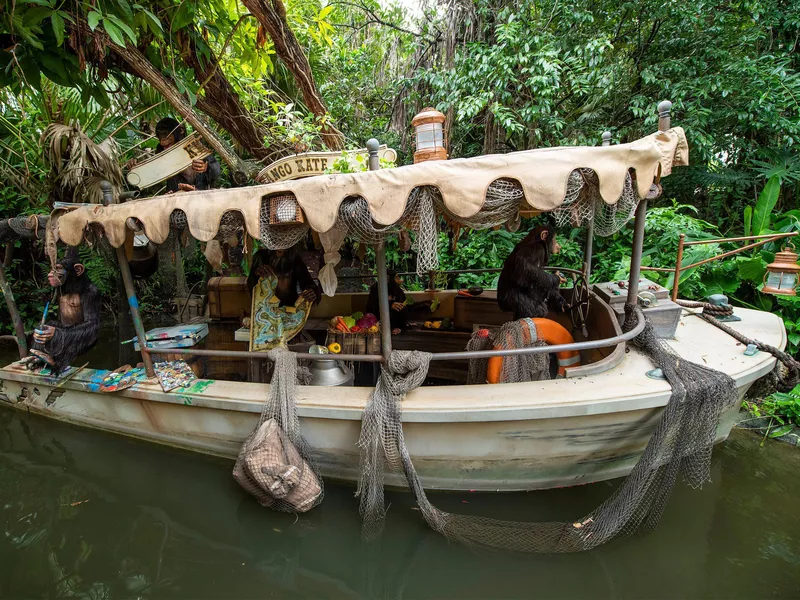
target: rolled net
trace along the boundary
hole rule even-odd
[[[361,477],[358,488],[364,535],[368,540],[376,537],[382,530],[386,512],[383,494],[384,467],[403,473],[428,525],[452,540],[475,546],[530,552],[572,552],[588,550],[616,537],[653,529],[661,517],[675,482],[679,475],[693,488],[700,487],[709,477],[712,448],[721,412],[735,405],[738,396],[735,383],[729,376],[683,359],[657,337],[648,321],[643,331],[631,342],[659,367],[672,387],[672,393],[649,442],[637,464],[608,500],[587,515],[570,522],[518,522],[449,513],[436,508],[428,500],[410,457],[403,436],[401,401],[407,393],[422,384],[426,376],[431,354],[397,351],[392,353],[365,408],[359,445],[361,452]],[[638,307],[626,306],[626,330],[630,330],[643,315]]]
[[[241,486],[263,505],[279,511],[296,513],[307,511],[322,502],[324,491],[322,478],[312,459],[310,445],[301,435],[296,406],[295,384],[300,376],[295,355],[284,348],[279,347],[267,353],[274,366],[268,399],[264,406],[257,427],[242,446],[233,470],[233,476]]]

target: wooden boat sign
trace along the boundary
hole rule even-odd
[[[191,166],[193,160],[203,159],[212,153],[202,142],[202,138],[197,133],[193,133],[166,150],[139,164],[129,172],[126,178],[130,185],[143,189],[163,181],[183,171]]]
[[[306,152],[283,158],[272,163],[261,170],[255,178],[259,183],[271,183],[279,181],[289,180],[324,174],[330,168],[340,159],[345,159],[354,171],[365,170],[368,160],[368,151],[364,149],[343,152]],[[378,152],[379,158],[389,162],[395,162],[397,158],[397,152],[385,145],[381,145]]]

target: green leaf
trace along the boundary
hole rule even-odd
[[[103,18],[103,26],[106,31],[113,42],[122,47],[127,46],[123,35],[119,28],[111,21],[107,18]]]
[[[767,230],[771,221],[772,212],[777,202],[780,191],[780,180],[777,176],[773,176],[767,182],[756,203],[753,215],[752,230],[753,235],[758,235]]]
[[[54,12],[51,17],[51,21],[53,30],[56,38],[57,45],[60,46],[63,44],[64,39],[65,23],[63,18],[58,12]]]
[[[769,431],[768,437],[773,438],[780,437],[789,433],[794,429],[794,424],[787,424],[780,427],[775,428]]]
[[[136,35],[134,31],[129,26],[116,16],[112,15],[108,15],[105,20],[110,20],[122,30],[128,36],[132,43],[136,44]]]
[[[124,16],[129,22],[133,20],[134,15],[131,7],[127,0],[116,0],[115,3],[117,7],[121,10]]]
[[[743,216],[744,224],[744,235],[750,237],[751,233],[753,210],[751,206],[746,206],[744,210]]]
[[[737,262],[738,270],[738,274],[740,278],[751,282],[757,285],[762,283],[765,270],[765,265],[759,256],[751,259],[740,260]]]
[[[90,30],[94,31],[102,18],[102,16],[99,12],[95,11],[90,11],[87,17],[87,22]]]
[[[195,11],[194,5],[187,1],[185,1],[180,7],[173,17],[171,25],[171,31],[174,32],[185,27],[194,21]]]
[[[147,16],[151,31],[156,35],[163,34],[163,27],[160,21],[156,15],[150,11],[146,9],[142,9],[146,16]]]
[[[93,86],[89,89],[92,96],[98,103],[101,107],[106,108],[110,108],[110,101],[105,91],[102,87],[98,86]]]

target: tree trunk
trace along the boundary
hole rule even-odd
[[[291,72],[303,96],[305,104],[312,113],[319,118],[324,118],[327,114],[327,110],[316,86],[308,59],[286,20],[286,10],[281,0],[241,0],[246,8],[254,15],[270,36],[273,42],[277,56],[283,61]],[[343,135],[332,125],[323,119],[322,130],[322,137],[325,144],[330,150],[339,150],[343,148]]]
[[[186,120],[208,143],[230,167],[235,181],[244,183],[248,177],[254,175],[254,169],[248,166],[230,147],[206,122],[192,107],[186,98],[180,94],[174,84],[159,72],[137,48],[118,45],[98,29],[92,32],[85,20],[75,17],[84,39],[99,35],[103,36],[103,44],[127,64],[134,73],[153,87],[171,104],[178,114]]]
[[[212,54],[209,60],[205,60],[198,55],[196,45],[193,41],[193,36],[189,34],[188,47],[182,54],[183,62],[194,71],[198,83],[203,85],[203,96],[198,96],[197,107],[209,116],[232,136],[235,141],[255,158],[261,160],[271,155],[281,155],[294,149],[271,138],[269,132],[258,125],[244,106],[233,88],[220,68],[217,58]],[[264,146],[268,141],[270,146]]]

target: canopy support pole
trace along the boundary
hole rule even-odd
[[[25,334],[24,325],[16,305],[12,290],[6,279],[4,266],[0,263],[0,286],[6,301],[7,306],[14,328],[20,359],[26,358],[28,354],[27,341]]]
[[[584,255],[584,263],[583,274],[587,287],[589,284],[589,280],[591,275],[592,267],[593,250],[594,226],[593,220],[589,220],[587,226],[586,241]]]
[[[376,260],[377,282],[381,336],[381,353],[386,360],[392,352],[391,327],[390,310],[388,294],[388,282],[385,247],[384,242],[380,242],[375,248]],[[373,138],[367,141],[366,146],[369,153],[369,170],[379,170],[381,165],[378,154],[380,143]]]
[[[585,246],[583,276],[588,287],[592,269],[593,248],[594,230],[594,222],[593,218],[588,221]],[[606,147],[611,145],[611,140],[612,136],[611,132],[607,131],[602,134],[602,146]]]
[[[641,271],[641,263],[643,248],[643,244],[647,206],[647,197],[640,199],[635,212],[635,223],[627,301],[628,304],[636,304],[638,300],[639,282]],[[659,131],[666,131],[670,129],[671,125],[670,111],[672,104],[670,101],[662,101],[658,106],[658,127]]]
[[[147,348],[145,331],[141,317],[138,300],[136,294],[132,276],[124,246],[116,247],[116,256],[124,287],[128,302],[130,312],[141,350],[141,354],[147,376],[150,378],[155,377],[151,356]],[[104,204],[113,204],[112,189],[111,183],[104,181],[100,184],[103,194]]]

